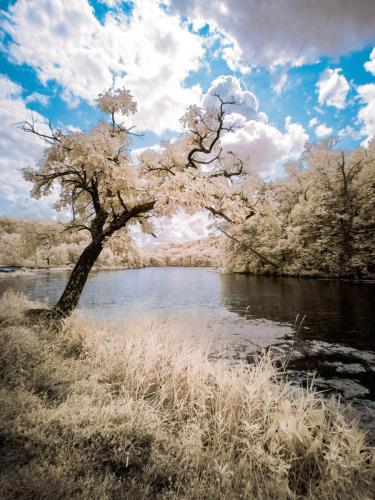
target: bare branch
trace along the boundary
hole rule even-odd
[[[55,144],[57,142],[61,143],[62,142],[52,127],[51,122],[48,123],[51,133],[51,135],[41,133],[35,128],[36,121],[32,118],[32,122],[26,121],[15,123],[20,128],[25,132],[30,133],[36,135],[42,139],[47,143],[51,145]]]
[[[214,130],[210,130],[214,135],[210,143],[206,146],[204,146],[204,140],[209,137],[207,134],[202,137],[197,130],[195,134],[197,137],[197,146],[191,149],[187,156],[187,167],[197,168],[196,163],[200,163],[193,157],[198,153],[209,154],[213,151],[214,147],[218,142],[221,136],[222,131],[227,130],[230,130],[224,127],[225,105],[233,105],[237,103],[233,97],[230,101],[224,101],[219,94],[211,94],[215,97],[218,98],[220,102],[220,106],[218,112],[217,118],[218,122],[218,127]],[[204,119],[202,117],[201,120],[205,125]]]

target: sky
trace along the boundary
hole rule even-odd
[[[139,105],[134,121],[143,136],[135,138],[134,148],[141,149],[156,145],[163,139],[176,137],[181,130],[180,118],[189,104],[207,104],[211,91],[220,92],[223,96],[234,97],[242,104],[233,109],[239,127],[223,139],[229,148],[249,158],[250,166],[267,179],[283,175],[283,163],[298,158],[306,145],[334,135],[342,148],[365,147],[375,132],[375,2],[371,0],[232,0],[135,0],[131,2],[115,0],[0,0],[0,215],[37,219],[60,218],[53,208],[54,197],[35,200],[30,197],[30,185],[22,179],[21,168],[35,166],[43,154],[44,144],[37,138],[20,130],[17,123],[32,117],[42,124],[49,120],[53,125],[89,130],[99,117],[94,101],[99,93],[112,87],[125,87],[132,92]],[[161,241],[182,241],[207,235],[207,214],[199,213],[189,217],[180,212],[171,220],[161,220],[158,232]]]

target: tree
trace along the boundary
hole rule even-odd
[[[243,161],[231,152],[225,152],[219,143],[222,135],[231,131],[233,126],[226,126],[225,117],[227,107],[235,103],[234,99],[226,101],[216,94],[216,105],[205,109],[197,106],[190,106],[181,121],[183,131],[175,141],[164,141],[158,150],[147,150],[137,160],[130,154],[131,136],[135,134],[129,123],[137,108],[130,91],[123,89],[116,89],[101,94],[96,101],[98,107],[109,119],[100,121],[96,126],[87,132],[58,129],[39,130],[34,122],[24,122],[21,127],[27,132],[38,135],[49,145],[37,169],[24,169],[24,178],[33,183],[32,196],[38,198],[49,194],[57,184],[59,199],[55,209],[71,211],[71,230],[87,230],[90,235],[90,242],[79,257],[61,297],[52,310],[53,315],[65,316],[71,313],[77,305],[89,273],[105,244],[115,233],[126,232],[130,225],[139,223],[144,233],[153,233],[153,221],[157,216],[172,215],[180,206],[189,213],[206,208],[213,217],[221,217],[230,222],[245,220],[253,211],[251,199],[244,195],[243,190],[246,174]]]
[[[48,224],[44,223],[39,224],[33,224],[25,225],[21,234],[21,248],[20,250],[24,257],[33,256],[35,269],[36,267],[37,269],[40,263],[38,259],[40,256],[49,266],[51,246],[56,245],[59,233],[58,228],[55,223]]]
[[[10,265],[17,265],[17,262],[15,260],[20,248],[20,235],[18,234],[4,232],[0,237],[0,248],[1,264]]]

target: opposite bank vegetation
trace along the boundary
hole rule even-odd
[[[292,499],[369,499],[374,497],[375,451],[366,442],[366,436],[345,419],[337,402],[323,399],[312,388],[302,389],[290,383],[269,354],[262,355],[253,365],[244,363],[230,364],[223,359],[210,360],[207,349],[181,340],[151,320],[124,325],[92,322],[75,313],[63,323],[59,330],[27,322],[23,316],[24,310],[39,306],[22,296],[6,293],[0,300],[1,428],[1,454],[0,497],[4,499],[52,498],[57,499],[85,498],[112,499],[170,498],[213,499],[225,498]]]
[[[375,278],[375,138],[365,148],[360,147],[346,152],[338,150],[332,140],[309,146],[299,160],[284,166],[286,175],[273,181],[258,183],[256,212],[241,224],[221,223],[221,227],[231,243],[224,254],[224,267],[230,271],[320,277]]]
[[[89,242],[89,236],[83,232],[72,232],[67,230],[67,226],[60,222],[50,221],[35,221],[25,220],[8,217],[0,217],[0,266],[15,266],[31,269],[72,268]],[[106,244],[95,264],[97,269],[120,268],[139,268],[151,266],[171,266],[220,267],[222,258],[219,241],[217,237],[202,238],[198,240],[172,244],[162,244],[147,248],[138,248],[133,241],[122,234],[120,237],[113,236]]]

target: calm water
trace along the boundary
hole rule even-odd
[[[252,359],[254,351],[267,347],[288,353],[290,370],[294,377],[304,380],[315,376],[319,388],[340,393],[347,400],[351,401],[368,428],[375,416],[375,283],[355,283],[347,281],[324,280],[221,274],[205,268],[149,268],[143,269],[95,272],[91,274],[78,307],[93,317],[119,318],[127,314],[154,315],[187,335],[211,337],[213,346],[232,358]],[[51,304],[57,300],[68,277],[66,272],[42,272],[36,276],[15,277],[10,273],[0,278],[0,294],[9,288],[20,290],[32,299],[45,299]]]

